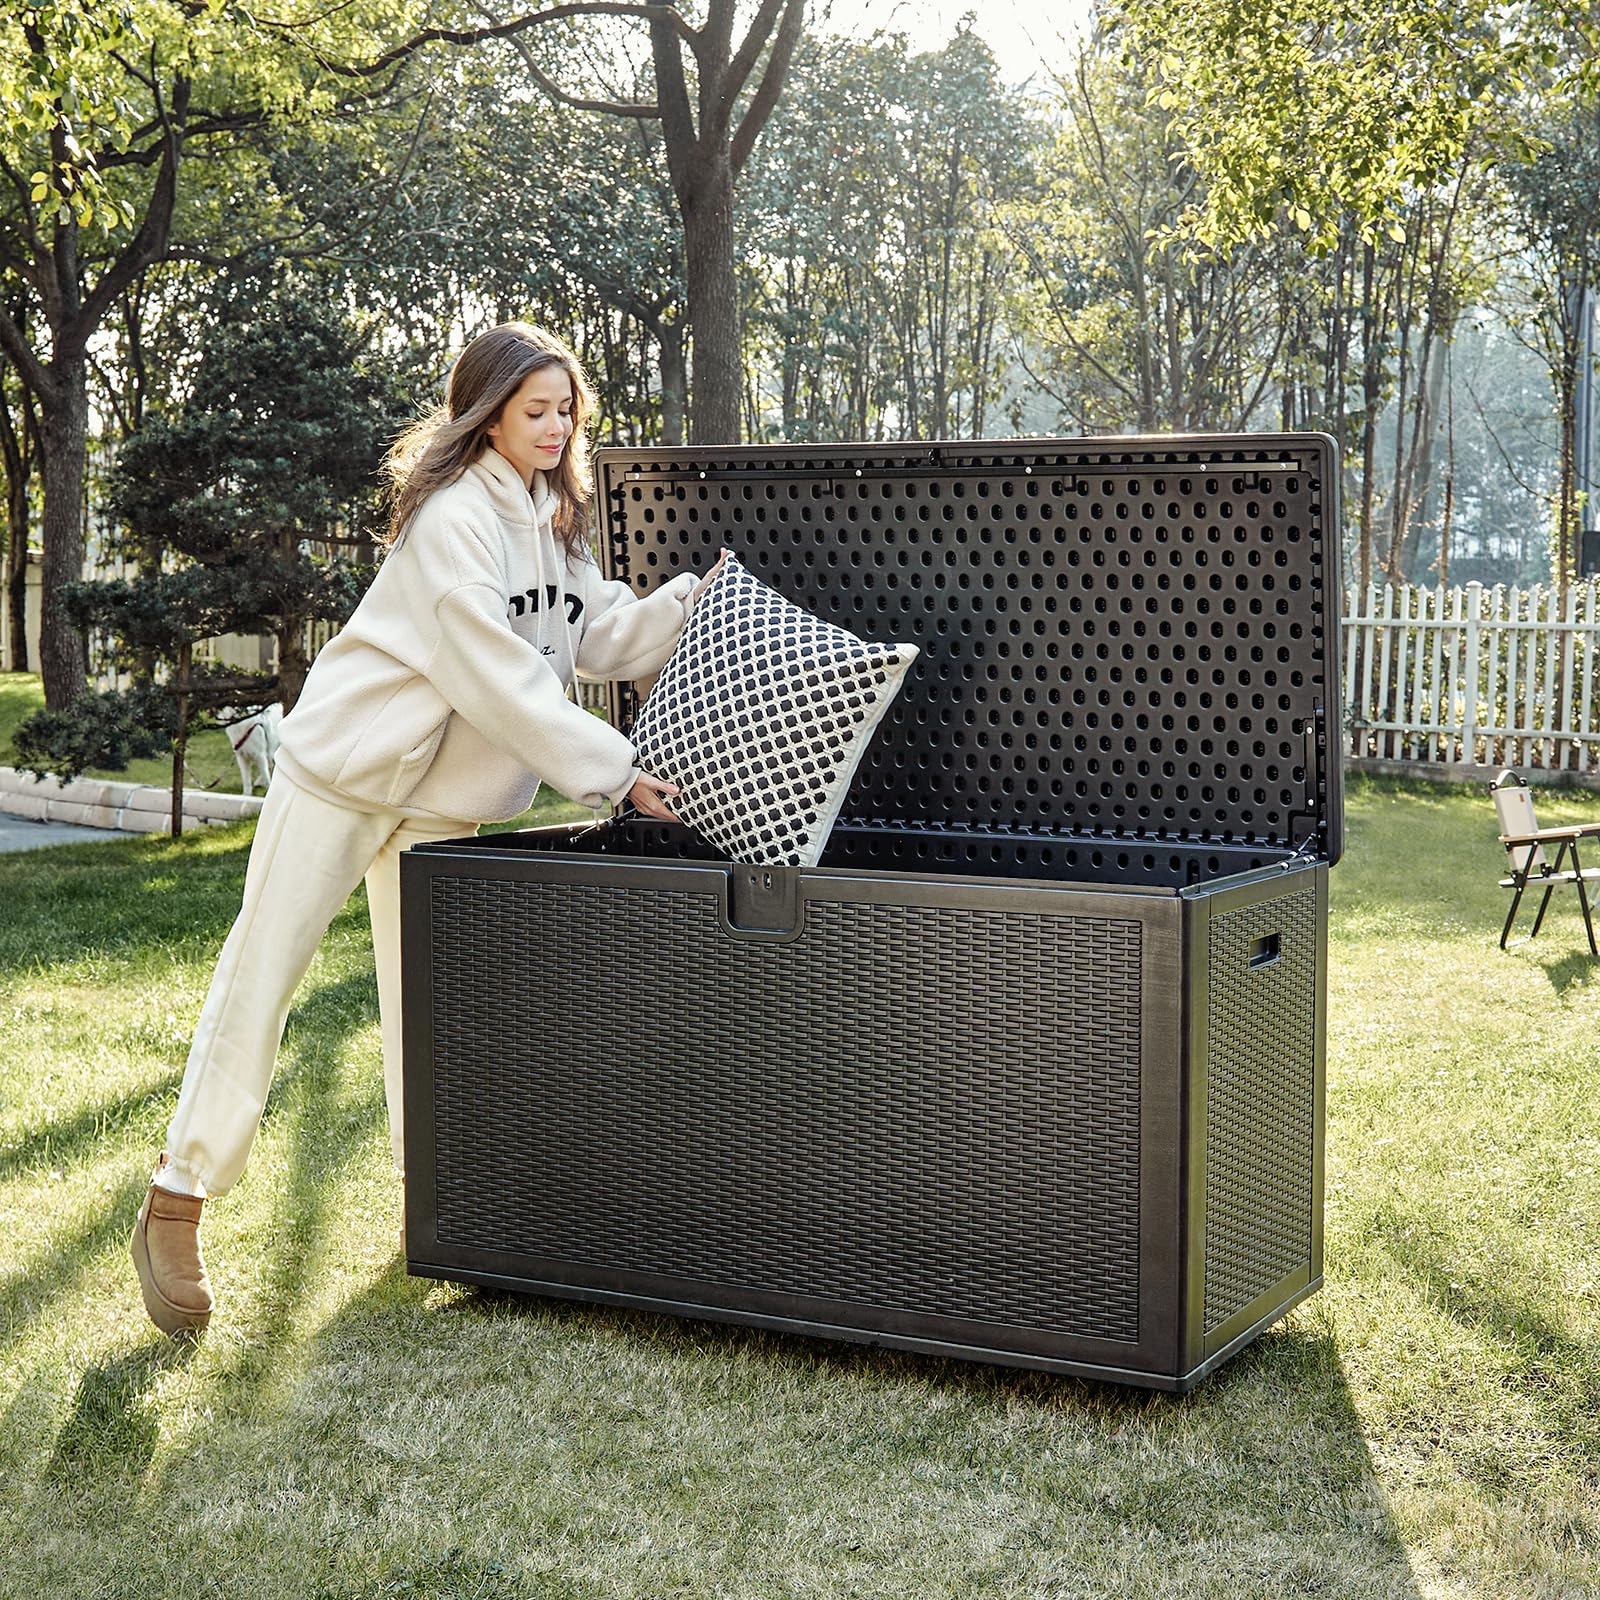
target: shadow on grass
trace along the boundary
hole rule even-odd
[[[142,951],[203,947],[218,950],[239,908],[253,829],[247,824],[228,830],[223,839],[199,837],[192,844],[153,836],[135,841],[71,846],[0,859],[0,900],[8,911],[0,932],[0,977],[24,975],[100,954],[132,959]]]
[[[375,980],[360,972],[310,992],[290,1016],[296,1042],[268,1097],[268,1113],[290,1101],[295,1102],[291,1179],[278,1211],[283,1222],[274,1229],[275,1288],[284,1289],[299,1280],[274,1322],[287,1326],[305,1278],[305,1251],[326,1212],[325,1190],[384,1113],[380,1082],[376,1100],[369,1096],[356,1116],[338,1120],[331,1107],[348,1038],[375,1015]],[[130,1230],[147,1185],[148,1165],[143,1160],[81,1227],[60,1238],[25,1272],[5,1279],[0,1292],[0,1348],[10,1347],[54,1304],[78,1291],[92,1262]],[[19,1166],[49,1138],[52,1148],[80,1149],[91,1141],[107,1107],[86,1108],[65,1128],[39,1134],[6,1157],[2,1172]],[[125,1099],[140,1105],[182,1075],[176,1074]],[[132,1283],[132,1267],[120,1253],[115,1259]]]
[[[656,1593],[662,1552],[640,1530],[664,1531],[680,1593],[803,1594],[843,1529],[870,1526],[896,1593],[1017,1593],[1058,1592],[1201,1593],[1259,1600],[1315,1592],[1352,1600],[1421,1600],[1381,1494],[1331,1334],[1296,1321],[1270,1334],[1187,1398],[719,1325],[475,1290],[441,1296],[391,1262],[333,1317],[302,1334],[310,1347],[290,1378],[310,1395],[283,1405],[259,1403],[252,1371],[223,1374],[206,1404],[206,1479],[197,1486],[180,1445],[141,1490],[140,1504],[174,1511],[178,1570],[206,1571],[219,1585],[287,1558],[304,1563],[333,1503],[340,1535],[279,1591],[372,1600],[382,1596],[583,1600]],[[83,1463],[88,1501],[107,1505],[150,1461],[152,1391],[170,1357],[146,1345],[85,1374],[50,1465],[64,1475]],[[147,1553],[133,1532],[98,1542],[108,1587],[146,1570]],[[325,1164],[297,1163],[289,1191],[317,1206],[339,1161],[336,1150]],[[291,1268],[276,1227],[270,1240],[274,1292],[295,1296],[315,1264]],[[551,1486],[533,1499],[478,1498],[484,1474]],[[1080,1560],[1084,1571],[1131,1571],[1132,1588],[1092,1591],[1070,1578]],[[276,1315],[241,1330],[247,1342],[294,1339]],[[317,1488],[317,1511],[284,1488],[283,1465]],[[536,1358],[526,1376],[548,1420],[519,1408],[522,1364]],[[21,1533],[54,1531],[59,1521],[41,1499]],[[796,1543],[790,1517],[816,1520],[814,1537]],[[481,1403],[480,1384],[513,1400],[510,1410]],[[1001,1562],[1016,1562],[1016,1586],[994,1588]],[[988,1574],[968,1591],[951,1564]],[[852,1593],[830,1580],[811,1592]],[[296,1105],[296,1130],[316,1098]],[[596,1561],[617,1580],[597,1582]]]
[[[186,1364],[194,1357],[195,1341],[159,1338],[134,1350],[86,1369],[75,1393],[71,1412],[60,1430],[44,1476],[52,1486],[79,1490],[115,1479],[131,1483],[145,1476],[159,1439],[159,1425],[149,1398],[160,1373]]]
[[[131,1486],[159,1501],[173,1494],[168,1476],[188,1472],[189,1454],[180,1446],[154,1480],[148,1471],[163,1431],[155,1392],[162,1374],[187,1363],[226,1323],[220,1363],[205,1378],[214,1391],[198,1426],[227,1428],[259,1410],[259,1395],[287,1365],[283,1356],[311,1332],[305,1306],[326,1241],[337,1229],[336,1193],[344,1173],[385,1113],[382,1084],[376,1074],[369,1093],[344,1094],[348,1038],[375,1015],[375,984],[370,974],[358,972],[307,993],[297,1007],[270,1102],[282,1124],[290,1166],[262,1237],[218,1244],[215,1225],[208,1240],[214,1281],[222,1279],[217,1319],[200,1341],[156,1338],[147,1326],[127,1251],[110,1252],[108,1271],[122,1274],[128,1328],[137,1342],[83,1368],[51,1452],[14,1508],[31,1519],[44,1541],[98,1506],[110,1512]],[[85,1225],[58,1239],[24,1276],[6,1281],[0,1324],[13,1345],[57,1303],[78,1293],[89,1270],[125,1239],[147,1184],[143,1164],[98,1205]],[[25,1429],[46,1398],[38,1384],[55,1382],[47,1359],[34,1382],[22,1383],[0,1427]],[[150,1553],[133,1530],[125,1539],[113,1532],[98,1547],[114,1563],[142,1572]],[[230,1305],[225,1284],[239,1273],[228,1249],[247,1254],[256,1287]],[[102,1575],[83,1571],[72,1574],[85,1590]]]
[[[10,1348],[56,1303],[78,1291],[91,1265],[115,1241],[128,1237],[148,1183],[148,1166],[143,1166],[126,1176],[82,1225],[57,1239],[25,1272],[6,1278],[0,1293],[0,1323],[4,1327],[0,1348]],[[125,1255],[116,1259],[126,1265],[128,1281],[133,1284],[133,1266]]]
[[[1449,1226],[1427,1217],[1409,1217],[1392,1213],[1380,1231],[1385,1250],[1426,1299],[1462,1327],[1493,1342],[1513,1358],[1499,1385],[1529,1407],[1544,1437],[1543,1454],[1564,1460],[1583,1481],[1600,1488],[1600,1337],[1577,1338],[1553,1322],[1539,1306],[1506,1290],[1507,1274],[1490,1281],[1456,1244]],[[1484,1488],[1499,1488],[1507,1482],[1508,1464],[1501,1454],[1458,1453],[1457,1465]]]
[[[1581,949],[1573,950],[1553,960],[1539,960],[1533,951],[1528,952],[1543,969],[1553,988],[1558,994],[1565,995],[1570,991],[1585,989],[1593,983],[1600,968],[1595,958],[1589,952],[1580,926],[1578,934]]]
[[[288,1119],[283,1138],[289,1159],[282,1189],[273,1206],[267,1237],[255,1242],[260,1269],[244,1339],[216,1377],[220,1400],[233,1412],[248,1408],[254,1395],[267,1384],[285,1353],[306,1335],[298,1326],[318,1266],[338,1219],[337,1196],[344,1174],[386,1114],[381,1078],[354,1102],[339,1102],[347,1044],[350,1036],[375,1018],[375,978],[362,971],[310,992],[291,1015],[286,1035],[287,1062],[268,1097],[266,1117]],[[218,1317],[231,1318],[239,1313],[219,1300]]]
[[[8,1177],[24,1168],[36,1158],[44,1156],[70,1161],[105,1137],[109,1129],[118,1127],[132,1115],[170,1097],[181,1081],[183,1069],[174,1069],[154,1081],[126,1094],[82,1108],[67,1121],[47,1124],[0,1152],[0,1180]]]
[[[819,1373],[827,1390],[837,1379],[866,1397],[914,1388],[919,1402],[886,1449],[888,1469],[873,1476],[872,1495],[916,1501],[915,1485],[943,1467],[971,1470],[970,1451],[951,1446],[949,1417],[966,1413],[998,1439],[1010,1438],[1019,1418],[1042,1440],[1058,1428],[1063,1436],[1084,1438],[1100,1469],[1092,1516],[1153,1550],[1162,1539],[1193,1546],[1212,1577],[1237,1564],[1239,1592],[1255,1594],[1264,1552],[1304,1545],[1303,1571],[1286,1572],[1281,1593],[1323,1592],[1330,1570],[1340,1570],[1339,1594],[1420,1600],[1421,1591],[1381,1488],[1332,1333],[1291,1322],[1277,1327],[1187,1396],[1001,1367],[474,1286],[416,1311],[424,1319],[531,1319],[555,1338],[616,1350],[619,1370],[631,1374],[656,1356],[665,1382],[682,1384],[685,1407],[723,1387],[755,1411],[781,1395],[794,1405],[795,1384]],[[1147,1482],[1143,1468],[1153,1456],[1192,1482],[1215,1483],[1199,1526],[1185,1525],[1195,1508],[1179,1509],[1170,1482]],[[814,1473],[819,1463],[810,1445],[796,1448],[796,1477]],[[399,1279],[374,1289],[392,1303]]]

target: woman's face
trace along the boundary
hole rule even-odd
[[[530,374],[503,408],[498,419],[487,430],[487,436],[498,452],[513,464],[530,487],[535,471],[553,471],[559,464],[573,430],[573,389],[569,374],[560,363],[551,363]]]

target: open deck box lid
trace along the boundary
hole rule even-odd
[[[606,449],[597,453],[602,566],[643,594],[685,567],[707,570],[722,545],[789,599],[868,638],[916,643],[923,653],[867,750],[840,818],[840,827],[1231,847],[1337,861],[1343,846],[1342,781],[1332,726],[1339,675],[1339,473],[1335,441],[1321,433],[1022,440],[965,443]],[[626,732],[640,704],[633,685],[611,687],[612,720]]]

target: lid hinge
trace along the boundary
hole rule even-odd
[[[1323,701],[1314,702],[1312,714],[1302,721],[1305,812],[1290,817],[1290,842],[1299,854],[1306,843],[1316,840],[1326,852],[1328,838],[1326,812],[1327,797],[1326,770],[1328,742],[1326,710]]]

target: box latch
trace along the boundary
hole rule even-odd
[[[800,869],[792,867],[734,865],[729,872],[728,923],[734,931],[791,934],[798,926]]]

